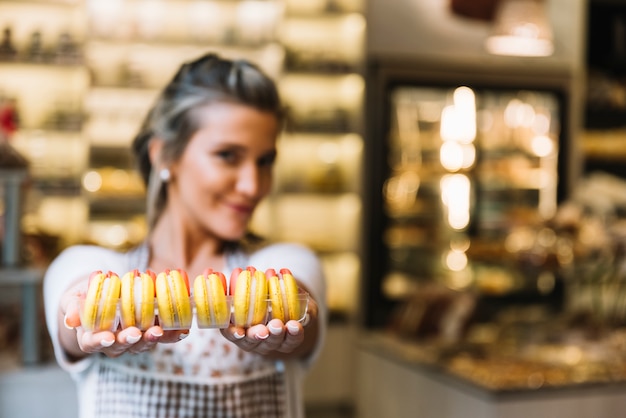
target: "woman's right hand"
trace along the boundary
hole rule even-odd
[[[94,353],[102,353],[109,357],[117,357],[127,352],[138,353],[151,350],[158,343],[171,343],[180,341],[188,335],[188,330],[172,330],[164,331],[160,326],[156,325],[143,332],[136,327],[130,327],[123,329],[119,329],[114,332],[110,331],[103,331],[93,332],[84,330],[81,326],[78,298],[81,292],[68,291],[62,301],[63,308],[60,313],[63,326],[59,328],[60,340],[66,352],[74,359],[79,359]]]

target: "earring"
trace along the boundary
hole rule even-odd
[[[170,173],[169,169],[165,168],[164,168],[159,171],[159,178],[160,178],[162,182],[168,182],[170,179],[171,174]]]

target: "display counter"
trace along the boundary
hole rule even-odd
[[[617,346],[624,337],[623,331],[608,332],[592,344],[567,345],[553,344],[529,345],[514,352],[502,349],[498,356],[456,345],[421,343],[378,332],[363,332],[358,346],[356,406],[359,418],[387,416],[401,417],[444,418],[478,417],[485,418],[560,418],[612,418],[626,409],[626,375],[623,356],[615,357]]]

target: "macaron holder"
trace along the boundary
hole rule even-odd
[[[126,318],[122,313],[121,300],[116,300],[115,313],[111,308],[107,319],[105,312],[105,302],[101,301],[95,313],[95,318],[87,318],[85,306],[85,294],[78,297],[81,325],[84,330],[93,332],[104,331],[114,331],[120,328],[126,328],[134,325],[143,331],[158,324],[165,330],[173,330],[190,329],[194,321],[198,328],[227,328],[230,324],[234,324],[235,308],[232,295],[226,295],[226,315],[218,315],[214,306],[211,306],[209,314],[199,315],[193,295],[181,302],[188,305],[192,315],[178,314],[178,306],[173,306],[174,315],[169,319],[160,314],[156,297],[147,311],[152,311],[153,315],[145,315],[143,320],[139,318]],[[305,319],[308,307],[309,293],[300,290],[297,296],[299,307],[297,318],[288,318],[301,322]],[[266,324],[274,318],[271,299],[266,299],[266,307],[263,321],[254,323],[250,320],[244,324],[244,328],[259,324]],[[135,312],[142,312],[142,302],[135,304]]]

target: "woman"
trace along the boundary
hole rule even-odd
[[[43,281],[47,322],[58,362],[73,375],[78,384],[81,417],[303,417],[302,378],[322,345],[325,328],[325,284],[319,259],[307,248],[294,244],[261,245],[249,235],[248,224],[255,208],[270,191],[272,182],[272,167],[276,157],[276,140],[282,125],[282,108],[275,84],[255,66],[245,61],[230,61],[214,55],[207,55],[182,66],[164,90],[146,119],[132,146],[147,185],[149,234],[142,244],[125,254],[94,246],[73,246],[62,252],[49,268]],[[114,332],[85,332],[80,326],[76,295],[86,290],[88,276],[93,270],[112,271],[120,275],[132,269],[159,271],[182,267],[192,279],[208,267],[229,276],[233,268],[253,266],[259,270],[288,267],[310,295],[307,316],[303,322],[274,320],[247,328],[199,329],[194,325],[191,330],[165,331],[157,325],[143,332],[133,326]]]

